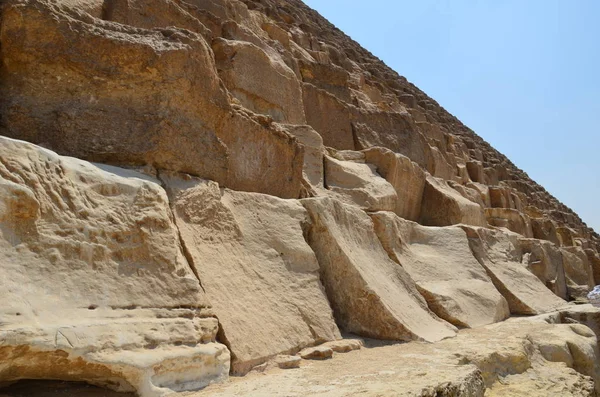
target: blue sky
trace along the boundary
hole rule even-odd
[[[424,91],[509,158],[557,198],[577,212],[588,225],[600,232],[600,84],[600,0],[369,0],[304,0],[306,4],[317,10],[331,22]]]

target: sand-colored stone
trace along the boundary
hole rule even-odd
[[[558,296],[566,300],[569,298],[567,286],[567,280],[563,263],[563,256],[560,248],[548,241],[533,239],[519,238],[518,243],[523,255],[522,263],[527,266],[528,270],[535,275],[551,290]]]
[[[324,189],[324,158],[325,148],[322,137],[311,127],[307,125],[284,125],[283,127],[288,133],[296,138],[304,147],[304,153],[303,176],[312,195],[325,194]]]
[[[36,0],[28,2],[11,1],[3,6],[0,39],[2,43],[0,82],[3,98],[0,107],[3,116],[0,131],[2,135],[25,140],[48,147],[58,152],[92,161],[122,165],[146,165],[188,173],[217,181],[234,189],[263,192],[287,198],[298,198],[301,189],[302,153],[295,139],[268,124],[260,125],[252,116],[231,108],[226,91],[218,76],[212,51],[201,34],[173,27],[149,30],[104,21],[80,10],[77,4]],[[164,25],[165,13],[155,26]],[[147,8],[159,14],[160,6]]]
[[[397,195],[395,190],[392,185],[378,174],[374,165],[360,162],[339,160],[329,156],[324,156],[324,162],[325,182],[327,189],[334,193],[334,196],[347,203],[356,205],[367,211],[392,210],[396,208]],[[354,153],[362,155],[359,151]]]
[[[430,309],[440,317],[458,327],[476,327],[504,320],[510,315],[508,304],[505,299],[497,290],[484,269],[471,252],[465,231],[459,227],[425,227],[400,218],[389,212],[379,212],[371,215],[375,225],[375,230],[389,256],[402,266],[414,281],[419,291],[425,298]]]
[[[328,342],[322,345],[330,348],[337,353],[346,353],[352,351],[361,349],[364,345],[362,340],[358,339],[344,339]]]
[[[419,223],[429,226],[447,226],[461,223],[476,226],[483,226],[487,225],[484,212],[482,207],[464,197],[458,192],[450,187],[447,181],[427,175],[425,183]]]
[[[414,282],[406,271],[388,257],[377,237],[370,217],[357,207],[347,205],[329,197],[300,200],[310,213],[312,224],[307,235],[308,241],[318,258],[321,272],[321,277],[338,323],[343,330],[361,335],[382,339],[399,340],[419,340],[434,341],[453,336],[455,332],[454,327],[440,319],[427,309],[426,302],[418,292]]]
[[[295,353],[302,348],[341,337],[319,279],[319,265],[313,252],[304,239],[302,227],[309,220],[306,210],[296,201],[258,194],[221,190],[216,183],[189,177],[165,174],[162,178],[167,187],[183,243],[222,327],[223,340],[232,351],[232,371],[241,374],[279,354]]]
[[[367,162],[377,166],[377,172],[382,176],[394,187],[397,197],[396,206],[393,210],[397,215],[408,220],[417,221],[419,218],[421,210],[421,205],[425,183],[425,172],[415,163],[411,161],[408,157],[395,153],[390,150],[385,148],[376,147],[364,150],[365,158]]]
[[[308,360],[322,360],[331,358],[333,355],[333,349],[325,345],[318,346],[307,348],[302,350],[298,353],[301,358]]]
[[[527,215],[514,209],[502,208],[486,208],[485,212],[488,224],[499,227],[504,227],[527,238],[534,238],[531,222]]]
[[[226,378],[229,371],[229,353],[224,345],[216,343],[217,320],[202,308],[209,305],[206,297],[182,251],[165,192],[156,180],[136,172],[59,156],[53,152],[22,141],[0,137],[0,290],[3,304],[0,308],[0,382],[31,378],[85,381],[123,391],[136,391],[142,396],[158,396],[173,390],[199,389],[212,381]],[[199,368],[191,373],[188,365],[194,361]]]
[[[244,41],[219,39],[213,42],[212,48],[215,53],[216,65],[220,76],[230,92],[239,100],[242,105],[255,112],[271,116],[275,121],[294,124],[305,124],[305,120],[301,86],[295,74],[275,52],[268,53],[254,44]]]
[[[304,395],[336,397],[352,395],[379,396],[476,396],[519,397],[524,395],[538,397],[558,396],[577,397],[591,397],[595,395],[593,378],[587,375],[598,371],[596,339],[588,328],[579,325],[547,323],[545,317],[529,319],[514,319],[480,328],[461,331],[456,337],[433,344],[412,343],[384,345],[375,341],[365,341],[369,348],[334,356],[331,360],[315,361],[294,371],[271,370],[242,380],[233,378],[225,384],[211,386],[202,392],[192,394],[193,397],[220,397],[253,394],[276,396]],[[552,346],[560,347],[563,354],[547,355]]]
[[[552,293],[542,282],[521,263],[522,253],[518,244],[519,234],[483,228],[476,228],[462,225],[463,229],[467,232],[471,249],[474,255],[488,273],[494,284],[507,301],[512,314],[539,314],[555,310],[566,305],[565,301]]]

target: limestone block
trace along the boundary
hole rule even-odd
[[[182,250],[166,194],[157,180],[129,170],[101,165],[61,156],[26,142],[0,137],[0,293],[3,304],[0,308],[0,382],[31,378],[85,381],[121,391],[136,391],[143,397],[199,388],[227,377],[229,370],[229,353],[226,347],[216,342],[217,321],[203,310],[209,303]],[[190,371],[190,364],[195,362],[196,370]]]
[[[397,215],[408,220],[418,221],[421,209],[421,204],[425,183],[425,172],[415,163],[405,156],[392,152],[391,150],[379,147],[363,150],[366,157],[366,161],[377,167],[377,172],[381,175],[394,187],[397,197],[397,202],[396,206],[393,210]]]
[[[307,212],[297,201],[280,199],[272,196],[223,190],[215,182],[164,174],[164,179],[184,245],[222,327],[223,339],[232,352],[232,371],[241,374],[279,354],[292,354],[305,347],[341,338],[319,279],[319,264],[315,255],[304,239],[302,227],[308,220]]]
[[[542,282],[521,263],[522,255],[518,245],[518,235],[497,230],[462,226],[467,233],[472,252],[488,273],[496,287],[507,300],[512,314],[539,314],[555,310],[565,305],[565,301],[552,293]]]
[[[380,212],[371,215],[375,225],[376,232],[389,256],[402,266],[415,282],[418,290],[425,298],[430,309],[440,317],[458,327],[475,327],[505,320],[510,314],[508,304],[503,296],[497,291],[485,270],[472,255],[466,233],[459,227],[425,227],[398,217],[390,213]]]
[[[529,271],[535,275],[551,290],[558,296],[566,300],[568,300],[567,281],[563,264],[563,256],[561,250],[555,245],[548,241],[535,239],[519,238],[518,244],[523,255],[522,263],[526,266]]]
[[[514,209],[504,208],[486,208],[485,213],[488,223],[493,226],[504,227],[527,238],[533,238],[533,232],[530,218],[525,214]]]
[[[429,226],[447,226],[461,223],[478,226],[483,226],[487,225],[483,209],[481,206],[465,198],[455,190],[450,187],[446,181],[427,175],[426,180],[421,208],[420,223]]]
[[[271,116],[275,121],[294,124],[305,124],[304,107],[302,101],[302,92],[300,83],[296,75],[276,53],[267,52],[252,43],[234,40],[217,39],[213,43],[212,48],[215,54],[216,65],[220,76],[230,92],[239,100],[242,105],[255,112]]]
[[[315,252],[319,261],[322,279],[338,323],[345,331],[379,339],[400,340],[415,340],[437,341],[454,335],[455,328],[437,317],[427,309],[426,303],[419,293],[413,281],[405,270],[390,259],[376,236],[371,218],[360,209],[329,198],[314,198],[301,201],[310,213],[312,224],[308,233],[308,241]]]
[[[374,165],[349,161],[342,161],[329,156],[324,156],[324,162],[325,182],[327,189],[334,193],[341,200],[347,203],[357,205],[362,208],[369,211],[388,210],[394,210],[396,207],[397,195],[393,186],[378,174]]]

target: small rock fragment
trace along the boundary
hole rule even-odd
[[[319,360],[328,359],[332,357],[333,351],[331,347],[323,346],[325,345],[321,345],[315,347],[307,348],[301,351],[299,354],[303,359]]]

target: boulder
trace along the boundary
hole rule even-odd
[[[157,180],[130,170],[94,164],[66,157],[28,143],[0,137],[0,262],[2,299],[4,303],[0,309],[0,382],[32,378],[84,381],[121,391],[136,391],[142,396],[157,396],[168,392],[195,389],[227,377],[229,370],[229,352],[225,346],[216,342],[217,321],[207,309],[209,303],[198,280],[183,253],[166,194]],[[198,369],[190,372],[190,364],[194,362]]]
[[[362,340],[358,339],[343,339],[335,341],[327,342],[322,346],[330,348],[337,353],[346,353],[352,351],[361,349],[363,346]]]
[[[510,314],[506,299],[497,291],[482,265],[473,257],[466,234],[460,227],[425,227],[410,221],[404,220],[391,213],[379,212],[371,215],[375,225],[375,230],[389,256],[403,267],[414,281],[420,293],[424,296],[430,309],[441,318],[458,327],[475,327],[505,320]]]
[[[511,314],[524,314],[528,315],[539,314],[555,310],[566,305],[565,301],[552,293],[542,282],[521,263],[522,253],[518,244],[519,235],[491,229],[470,227],[463,225],[463,229],[467,232],[471,249],[474,255],[485,269],[496,287],[508,302]]]
[[[332,348],[322,345],[320,346],[312,347],[304,349],[299,352],[300,357],[304,359],[311,360],[319,360],[328,359],[333,356],[333,352]]]
[[[304,347],[341,338],[319,279],[319,264],[315,255],[304,239],[302,227],[308,220],[307,211],[297,202],[260,194],[222,190],[215,182],[165,173],[162,178],[167,188],[185,249],[219,320],[224,341],[232,352],[232,373],[243,374],[279,354],[293,354]]]
[[[394,187],[397,197],[396,206],[393,210],[397,215],[408,220],[417,221],[420,215],[421,205],[425,183],[426,174],[417,164],[411,161],[408,157],[395,153],[388,149],[379,147],[364,149],[365,158],[366,162],[375,165],[378,173],[382,176]]]
[[[376,236],[373,224],[369,216],[357,207],[347,205],[330,198],[313,198],[301,200],[309,212],[312,222],[307,234],[308,241],[318,257],[323,282],[339,325],[346,331],[373,338],[392,340],[417,340],[436,341],[455,335],[455,328],[430,312],[409,274],[400,266],[390,259]]]
[[[420,223],[429,226],[448,226],[456,224],[465,224],[477,226],[487,226],[484,212],[482,207],[464,197],[454,189],[448,185],[447,181],[427,175],[425,183],[420,216]]]

